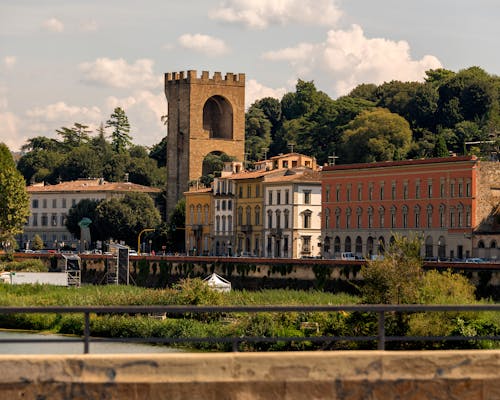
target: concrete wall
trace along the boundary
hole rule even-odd
[[[408,352],[350,351],[344,352],[254,353],[180,354],[116,355],[0,355],[0,399],[81,399],[89,400],[118,399],[122,400],[135,399],[243,400],[312,399],[346,400],[363,399],[447,399],[468,399],[481,400],[500,399],[500,351],[430,351]]]

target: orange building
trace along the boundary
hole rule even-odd
[[[500,180],[500,163],[480,162],[474,155],[457,157],[325,166],[321,172],[322,188],[322,230],[324,258],[338,258],[342,252],[351,252],[358,256],[367,257],[383,253],[386,244],[393,240],[395,235],[408,236],[414,234],[424,237],[423,257],[432,257],[460,259],[479,255],[481,246],[489,248],[488,254],[490,258],[497,259],[500,232],[486,223],[498,207],[498,192],[495,188]]]
[[[212,245],[211,241],[212,219],[212,188],[196,188],[192,187],[188,192],[184,192],[186,203],[186,213],[185,236],[186,250],[189,255],[201,256],[202,255],[210,255]]]

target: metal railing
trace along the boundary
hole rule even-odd
[[[79,313],[84,315],[84,329],[82,337],[66,338],[33,338],[27,339],[1,338],[0,343],[26,343],[83,342],[83,353],[89,353],[90,342],[115,342],[164,344],[195,343],[231,343],[233,351],[239,351],[241,343],[266,343],[307,341],[317,343],[330,343],[338,341],[349,342],[360,342],[377,341],[377,350],[386,350],[386,342],[416,342],[486,340],[496,341],[500,340],[500,335],[461,336],[387,336],[385,322],[387,313],[459,312],[472,312],[489,311],[500,312],[500,304],[481,304],[477,305],[326,305],[304,306],[59,306],[37,307],[0,307],[0,314],[35,313],[54,313],[58,314]],[[153,315],[164,314],[169,316],[186,314],[215,313],[262,313],[265,312],[320,312],[324,313],[347,312],[356,312],[373,313],[377,315],[378,327],[377,335],[365,336],[307,336],[285,337],[278,336],[268,337],[247,336],[233,337],[194,337],[182,338],[160,337],[134,338],[99,338],[91,336],[90,321],[90,314],[108,314]]]

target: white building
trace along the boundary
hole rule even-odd
[[[264,236],[265,246],[264,253],[266,257],[289,258],[302,258],[319,257],[321,253],[321,185],[319,173],[306,168],[289,169],[283,176],[270,176],[264,180]]]
[[[122,196],[127,193],[139,192],[152,194],[159,193],[160,189],[140,185],[128,182],[107,182],[103,179],[86,179],[60,183],[55,185],[35,184],[27,187],[27,191],[30,196],[30,206],[31,214],[24,228],[24,232],[20,239],[20,247],[24,249],[30,248],[30,243],[36,234],[41,237],[46,247],[54,249],[61,248],[67,245],[75,247],[79,245],[78,240],[65,228],[66,218],[70,208],[83,199],[102,200]]]

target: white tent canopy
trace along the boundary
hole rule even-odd
[[[210,287],[214,289],[215,290],[222,292],[229,292],[231,289],[231,283],[225,279],[215,273],[213,273],[206,278],[204,280],[208,285]]]

